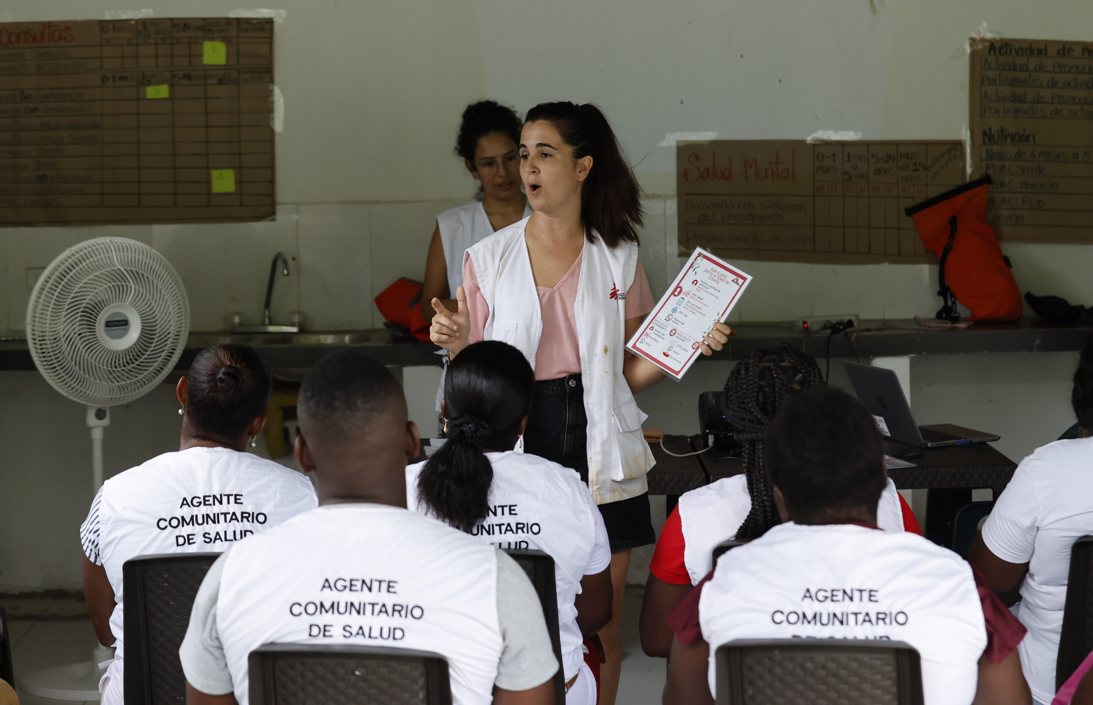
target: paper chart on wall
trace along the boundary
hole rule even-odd
[[[738,268],[718,258],[701,248],[696,248],[664,295],[628,342],[626,347],[633,353],[653,363],[676,380],[681,379],[701,353],[701,342],[715,324],[725,320],[753,278]]]

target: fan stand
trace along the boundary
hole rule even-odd
[[[114,649],[96,644],[90,661],[44,668],[19,677],[20,688],[29,695],[65,701],[100,701],[99,683],[105,671],[105,666],[113,657]],[[92,447],[92,466],[95,493],[101,487],[103,480],[103,446],[104,428],[110,424],[109,409],[104,407],[87,406],[86,422],[90,432]]]

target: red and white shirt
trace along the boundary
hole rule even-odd
[[[650,572],[664,582],[681,585],[695,585],[711,570],[713,549],[722,542],[735,538],[736,532],[751,510],[751,500],[747,487],[745,474],[722,479],[684,494],[662,529],[650,567]],[[921,535],[921,530],[913,514],[897,491],[893,482],[888,478],[877,507],[877,521],[879,528],[889,531],[907,531]]]

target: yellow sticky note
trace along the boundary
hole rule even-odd
[[[214,194],[227,193],[234,193],[236,190],[235,173],[235,169],[215,169],[211,171],[211,189]]]
[[[169,98],[169,85],[164,84],[160,85],[152,85],[146,86],[146,99],[164,99]]]
[[[225,42],[219,41],[203,41],[203,63],[207,65],[225,65],[227,61],[227,46]]]

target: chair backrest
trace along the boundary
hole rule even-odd
[[[958,510],[953,520],[953,533],[951,549],[963,558],[967,558],[972,543],[982,523],[992,510],[994,505],[994,501],[977,501],[965,505]]]
[[[11,644],[10,635],[4,608],[0,605],[0,678],[14,687],[14,680],[13,667],[11,653]]]
[[[717,544],[712,551],[712,565],[716,566],[717,561],[721,555],[732,549],[743,545],[748,542],[745,540],[729,539]]]
[[[124,632],[124,697],[126,705],[165,705],[185,702],[185,680],[179,659],[178,652],[189,622],[194,598],[209,568],[220,553],[187,553],[139,556],[125,562],[123,566]]]
[[[772,703],[809,703],[813,705],[924,705],[919,654],[913,647],[901,641],[872,641],[841,639],[766,639],[732,641],[718,648],[716,654],[716,705],[768,705]]]
[[[558,705],[564,705],[566,692],[564,673],[561,666],[562,662],[555,568],[555,563],[552,557],[542,551],[531,549],[507,549],[506,553],[511,557],[524,569],[537,593],[542,607],[555,656],[559,664],[559,669],[555,676],[555,700]]]
[[[252,705],[362,705],[374,703],[388,705],[452,705],[448,663],[444,657],[436,653],[384,647],[316,644],[265,644],[251,652],[248,659],[249,681],[249,700]]]
[[[1065,602],[1056,665],[1056,689],[1060,688],[1093,648],[1093,536],[1082,536],[1072,546]]]

